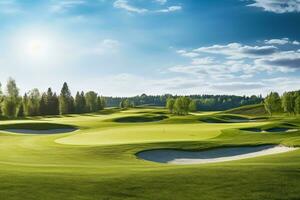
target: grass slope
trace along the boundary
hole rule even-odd
[[[224,113],[235,114],[245,115],[254,116],[263,116],[268,115],[267,111],[265,109],[263,104],[257,104],[253,105],[248,105],[232,109],[229,110],[224,112]]]
[[[0,131],[0,198],[7,200],[50,200],[54,199],[75,200],[112,200],[123,199],[138,200],[142,199],[149,200],[157,199],[164,200],[174,199],[179,200],[196,200],[200,199],[213,200],[219,199],[242,200],[267,199],[271,200],[284,199],[298,199],[300,191],[300,150],[276,155],[248,159],[237,161],[211,164],[183,166],[159,164],[137,159],[134,155],[140,151],[148,149],[169,148],[192,150],[228,146],[272,144],[282,144],[294,146],[300,146],[300,132],[260,134],[254,134],[239,129],[250,127],[262,127],[285,123],[290,123],[297,127],[300,125],[300,118],[277,118],[271,121],[265,121],[241,123],[225,123],[211,124],[199,121],[199,115],[177,116],[168,115],[169,118],[162,121],[147,123],[119,123],[112,119],[133,116],[142,116],[146,113],[151,114],[165,112],[161,109],[140,108],[124,111],[110,112],[81,115],[72,115],[55,118],[36,118],[20,121],[2,121],[1,125],[12,126],[17,123],[53,123],[76,127],[80,129],[75,133],[68,133],[53,135],[35,135],[7,134]]]

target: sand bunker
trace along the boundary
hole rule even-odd
[[[72,132],[78,129],[72,128],[65,128],[63,129],[54,129],[42,130],[38,130],[22,129],[4,129],[4,131],[13,133],[28,134],[54,134],[65,133]]]
[[[291,128],[293,129],[289,128],[283,128],[277,127],[279,128],[271,128],[263,130],[264,129],[256,128],[250,128],[240,129],[242,130],[251,132],[264,133],[269,133],[284,132],[295,132],[299,130],[300,129]]]
[[[299,149],[297,148],[283,146],[267,145],[262,146],[242,147],[233,147],[212,149],[208,150],[196,151],[167,150],[168,149],[152,150],[145,151],[137,153],[137,157],[146,160],[160,163],[177,164],[182,164],[180,165],[189,164],[197,164],[212,163],[237,160],[256,157],[260,156],[269,155],[287,152]]]

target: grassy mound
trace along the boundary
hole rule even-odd
[[[62,124],[50,123],[16,123],[12,124],[4,124],[0,125],[0,130],[13,129],[20,129],[37,130],[43,130],[60,129],[76,129],[76,127],[69,125]]]
[[[222,115],[205,116],[199,118],[200,121],[208,123],[235,123],[248,122],[253,119],[251,119],[243,116],[238,115],[220,114]]]
[[[290,123],[278,123],[280,124],[275,124],[267,125],[260,127],[243,128],[239,130],[251,132],[270,133],[289,132],[295,132],[299,130],[298,128],[299,128],[298,126]]]
[[[226,121],[217,117],[211,116],[207,116],[199,118],[199,121],[209,123],[230,123]]]
[[[151,122],[160,121],[168,118],[168,117],[163,115],[155,116],[141,115],[143,116],[133,116],[123,117],[115,119],[114,120],[115,122],[124,123],[136,123]]]
[[[233,114],[237,114],[253,116],[257,116],[266,115],[268,114],[266,110],[265,109],[263,104],[257,104],[253,105],[249,105],[236,108],[232,109],[229,110],[224,112],[225,113]]]

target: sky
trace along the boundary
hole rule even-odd
[[[0,80],[3,90],[8,77],[14,78],[22,93],[34,88],[44,91],[49,87],[59,92],[63,82],[67,82],[73,94],[79,90],[95,90],[99,95],[112,96],[131,96],[143,94],[208,94],[265,95],[271,91],[281,92],[300,89],[300,0],[151,0],[10,0],[0,0]]]

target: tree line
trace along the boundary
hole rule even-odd
[[[195,100],[197,110],[206,111],[225,110],[246,105],[258,104],[263,102],[263,99],[261,95],[257,96],[256,95],[248,96],[224,95],[190,95],[186,96],[192,100]],[[173,95],[169,94],[161,95],[149,95],[143,94],[138,96],[130,97],[105,97],[106,103],[107,101],[107,106],[112,107],[121,107],[121,103],[126,101],[135,106],[147,105],[152,106],[165,106],[169,98],[177,99],[180,95]]]
[[[4,117],[11,118],[31,116],[46,115],[53,115],[76,114],[94,112],[104,109],[106,105],[105,99],[93,91],[90,91],[86,93],[82,92],[77,92],[74,98],[67,84],[68,83],[64,83],[59,95],[53,92],[51,88],[48,88],[47,92],[40,93],[39,89],[33,89],[25,93],[22,98],[19,93],[19,90],[14,79],[10,78],[7,82],[5,92],[2,92],[0,83],[0,115]]]
[[[277,92],[272,92],[269,94],[267,96],[264,101],[264,105],[267,112],[271,115],[275,113],[280,113],[284,112],[289,114],[292,115],[300,114],[300,91],[293,91],[289,92],[285,92],[281,97]]]

